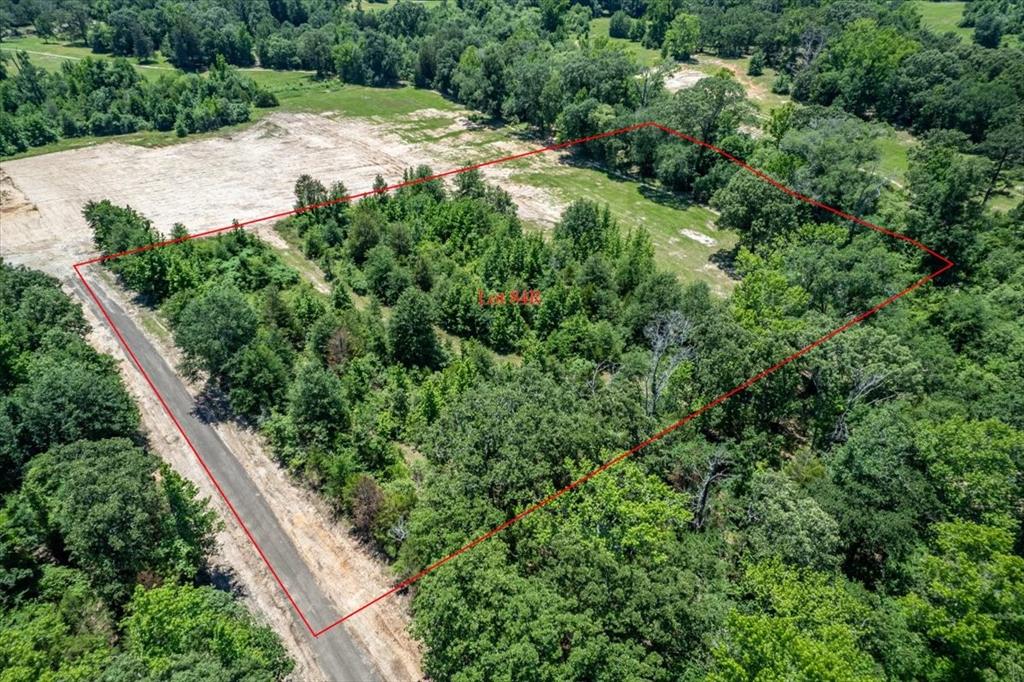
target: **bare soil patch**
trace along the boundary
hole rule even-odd
[[[704,72],[683,64],[667,77],[665,81],[665,89],[669,92],[674,92],[691,87],[708,75]]]
[[[113,143],[5,162],[3,169],[3,189],[13,197],[3,202],[0,253],[9,260],[65,276],[71,263],[94,255],[89,232],[80,210],[90,200],[106,199],[141,210],[166,235],[177,221],[195,232],[282,211],[294,203],[293,186],[299,174],[308,173],[328,183],[341,179],[351,193],[369,191],[378,172],[390,183],[400,182],[404,169],[424,163],[439,171],[462,165],[482,150],[467,151],[458,135],[417,144],[402,139],[394,130],[368,119],[327,117],[314,114],[275,113],[242,131],[189,143],[150,148]],[[507,181],[510,170],[497,167],[483,171],[510,191],[524,219],[553,225],[565,203],[547,191]],[[430,116],[450,115],[453,129],[468,130],[468,121],[438,110]],[[493,156],[530,149],[529,144],[513,142],[499,146],[513,149],[494,152]]]

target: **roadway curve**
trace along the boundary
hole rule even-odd
[[[321,627],[337,618],[338,611],[329,597],[319,588],[312,573],[281,526],[275,514],[245,469],[221,439],[213,427],[197,418],[195,402],[174,370],[153,346],[130,317],[104,290],[99,278],[89,276],[84,267],[83,274],[123,337],[173,413],[212,474],[295,601],[300,606],[313,628]],[[307,643],[326,679],[332,682],[364,682],[380,680],[373,667],[342,626],[338,626],[315,638],[309,635]],[[73,281],[77,293],[95,309],[95,303],[76,277]],[[308,631],[293,608],[292,613],[301,630]],[[236,519],[227,519],[226,523],[235,523]]]

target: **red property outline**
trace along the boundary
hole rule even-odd
[[[167,414],[193,453],[302,621],[313,637],[318,637],[392,594],[403,589],[455,558],[653,443],[661,439],[698,416],[715,407],[931,280],[954,267],[953,262],[924,245],[904,235],[848,214],[798,193],[725,151],[705,142],[655,122],[648,121],[606,132],[440,173],[375,190],[355,194],[169,240],[158,242],[123,252],[89,259],[73,265],[75,272]],[[493,165],[578,145],[586,142],[618,135],[644,128],[656,128],[667,134],[708,149],[793,197],[849,221],[910,244],[943,263],[941,267],[783,359],[758,373],[640,443],[604,463],[563,488],[538,501],[509,519],[442,558],[373,599],[318,630],[313,628],[194,445],[114,323],[109,314],[81,272],[81,267],[184,241],[194,239],[306,212],[311,210],[387,192]]]

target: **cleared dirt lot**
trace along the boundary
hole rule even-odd
[[[269,116],[248,129],[227,136],[155,148],[146,148],[113,143],[3,163],[0,184],[4,192],[0,252],[6,259],[66,277],[69,264],[93,255],[89,232],[80,211],[87,201],[107,198],[119,204],[129,204],[151,219],[159,230],[166,234],[178,221],[194,232],[282,211],[294,203],[293,189],[296,178],[306,172],[328,183],[341,179],[352,193],[369,190],[378,172],[391,184],[400,181],[404,169],[426,163],[439,172],[477,159],[482,151],[474,148],[469,158],[456,142],[443,139],[415,145],[388,128],[364,119],[335,119],[314,114],[281,113]],[[553,224],[565,203],[542,189],[501,181],[519,205],[521,218],[541,223]],[[494,146],[493,156],[531,149],[530,144],[512,142]],[[510,170],[498,168],[484,172],[494,179],[502,179]],[[467,125],[454,119],[452,126]]]

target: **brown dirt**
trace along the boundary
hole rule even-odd
[[[761,100],[765,99],[770,96],[770,91],[766,88],[758,83],[746,73],[740,64],[719,58],[706,55],[699,55],[699,62],[711,65],[731,71],[738,81],[745,89],[750,99]]]
[[[361,118],[330,118],[314,114],[274,113],[246,129],[228,135],[162,147],[148,148],[112,143],[10,161],[4,164],[3,187],[16,198],[2,209],[3,232],[0,253],[6,258],[65,277],[68,265],[94,254],[88,229],[80,210],[87,201],[107,198],[120,205],[129,204],[150,219],[166,235],[176,222],[183,222],[192,233],[230,224],[233,219],[245,220],[282,211],[294,204],[293,188],[296,177],[306,172],[328,183],[341,179],[351,193],[370,190],[378,172],[390,183],[400,182],[403,170],[423,163],[442,171],[466,163],[467,151],[456,135],[416,144],[403,140],[395,130]],[[507,182],[512,169],[498,167],[485,170],[485,174],[500,181],[517,201],[522,219],[552,225],[565,204],[547,191]],[[493,155],[530,149],[527,143],[490,144],[486,152]],[[466,130],[471,124],[449,113],[457,130]]]

